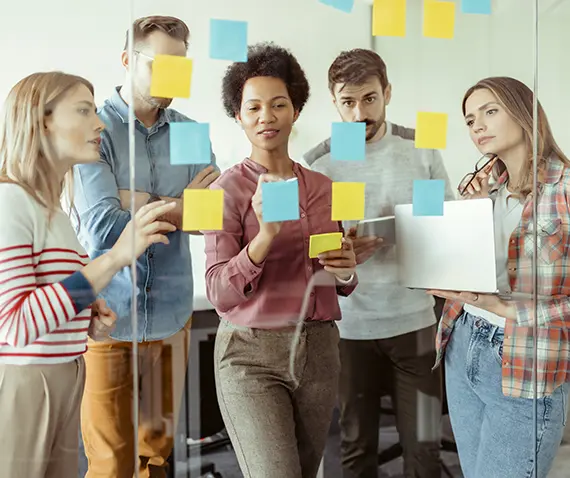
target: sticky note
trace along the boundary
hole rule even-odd
[[[235,62],[247,62],[247,22],[241,21],[210,19],[210,55],[211,59],[227,60]]]
[[[183,199],[183,225],[182,227],[184,231],[212,230],[223,230],[223,219],[224,191],[220,189],[185,189]]]
[[[351,13],[354,5],[354,0],[320,0],[320,2],[324,4],[332,7],[347,13]]]
[[[321,253],[340,249],[342,246],[342,232],[337,232],[335,233],[329,233],[313,235],[310,236],[309,251],[309,258],[315,258]]]
[[[366,125],[362,122],[336,122],[332,124],[331,141],[331,160],[356,161],[364,161],[366,156]]]
[[[332,182],[332,212],[331,219],[334,221],[340,221],[359,220],[364,219],[365,211],[365,183],[349,182]]]
[[[152,63],[152,72],[150,92],[151,96],[165,98],[188,98],[190,95],[190,90],[192,71],[192,60],[186,57],[167,55],[156,55]]]
[[[373,7],[373,19],[372,32],[373,36],[395,36],[404,37],[406,33],[406,0],[374,0]]]
[[[461,7],[462,13],[469,14],[491,14],[491,0],[461,0]]]
[[[264,222],[279,222],[299,219],[300,215],[299,210],[299,190],[297,177],[292,180],[262,183],[262,214]]]
[[[445,149],[446,147],[448,116],[446,113],[417,112],[415,140],[415,148],[438,149]]]
[[[455,3],[451,2],[438,1],[434,0],[424,0],[423,21],[423,35],[427,37],[447,39],[451,39],[454,37],[455,17]]]
[[[414,180],[413,187],[413,216],[442,216],[443,214],[445,193],[445,180]]]
[[[174,165],[201,164],[211,164],[211,146],[209,134],[209,123],[181,122],[174,122],[170,124],[170,163]]]

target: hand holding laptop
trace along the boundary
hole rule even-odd
[[[480,294],[472,292],[446,291],[440,290],[428,290],[427,293],[431,295],[461,302],[483,309],[505,318],[514,320],[516,317],[516,309],[513,303],[510,303],[503,300],[495,294]]]

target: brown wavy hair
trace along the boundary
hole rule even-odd
[[[491,91],[515,122],[523,129],[528,155],[518,184],[511,184],[514,194],[523,199],[532,191],[533,181],[533,102],[534,94],[532,90],[519,80],[509,77],[490,77],[481,80],[467,90],[462,101],[462,110],[464,117],[466,112],[465,107],[467,99],[477,90],[484,89]],[[544,171],[548,159],[556,159],[562,161],[566,166],[570,166],[570,161],[555,141],[545,112],[539,101],[538,106],[538,146],[537,151],[538,171]],[[507,169],[502,161],[498,161],[494,166],[493,176],[497,179]],[[541,182],[540,173],[537,181]]]

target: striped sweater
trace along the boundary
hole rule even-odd
[[[87,335],[91,317],[91,304],[95,299],[92,288],[79,270],[90,260],[77,239],[69,218],[62,210],[58,210],[48,223],[48,212],[18,185],[0,182],[0,363],[21,365],[32,364],[51,364],[72,361],[86,351]]]

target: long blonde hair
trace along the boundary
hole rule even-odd
[[[62,181],[58,174],[57,159],[51,149],[45,130],[45,119],[51,115],[55,106],[65,93],[74,87],[81,84],[85,86],[94,94],[94,88],[90,82],[81,77],[60,72],[40,72],[28,76],[18,82],[9,93],[4,105],[2,123],[0,127],[0,182],[9,182],[18,184],[51,213],[60,207],[63,194],[69,209],[73,211],[73,170],[68,171]]]
[[[487,89],[493,93],[498,101],[517,124],[523,129],[525,142],[529,156],[523,167],[519,183],[511,185],[515,194],[524,199],[532,191],[533,177],[533,92],[530,88],[520,81],[510,77],[489,77],[479,81],[465,93],[462,104],[462,109],[464,117],[466,112],[465,108],[466,102],[473,92],[480,89]],[[541,105],[538,101],[538,154],[537,158],[539,171],[544,171],[548,158],[554,158],[563,162],[565,166],[570,166],[570,161],[557,144],[554,138],[545,112]],[[496,179],[506,170],[504,163],[498,161],[493,172]],[[541,182],[540,175],[537,181]]]

